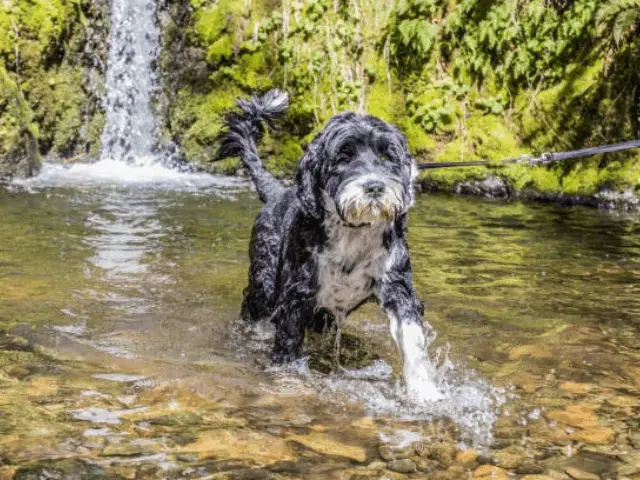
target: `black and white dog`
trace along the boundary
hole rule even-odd
[[[440,395],[432,382],[426,350],[425,327],[429,335],[433,332],[422,320],[423,310],[412,283],[412,274],[406,238],[407,212],[414,202],[413,181],[417,173],[414,161],[408,152],[405,138],[396,128],[372,116],[348,112],[334,116],[308,147],[300,161],[294,188],[286,188],[265,169],[259,156],[256,145],[265,123],[270,124],[288,108],[288,95],[274,89],[263,96],[238,101],[239,111],[227,115],[218,158],[239,156],[251,177],[264,204],[254,224],[250,248],[249,286],[245,289],[242,318],[253,323],[268,318],[277,325],[272,360],[278,364],[301,358],[305,329],[324,330],[334,322],[340,323],[349,313],[368,300],[376,300],[388,315],[392,337],[403,356],[403,373],[410,394],[421,399],[434,399]]]

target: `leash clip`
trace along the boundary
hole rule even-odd
[[[519,164],[523,164],[534,165],[534,163],[536,159],[529,154],[524,154],[519,157],[518,162]]]
[[[554,160],[554,153],[546,152],[541,154],[540,159],[540,163],[544,164],[548,164],[553,162]]]

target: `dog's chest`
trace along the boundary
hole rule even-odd
[[[375,282],[381,277],[388,252],[383,245],[383,229],[374,227],[351,228],[334,224],[327,227],[328,241],[319,257],[318,274],[318,307],[324,307],[338,316],[346,314],[374,293]]]

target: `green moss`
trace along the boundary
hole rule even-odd
[[[367,90],[367,111],[373,115],[389,122],[396,122],[401,118],[406,115],[404,93],[396,78],[387,78],[391,73],[387,71],[387,67],[382,59],[379,59],[375,67],[370,67],[369,70],[375,69],[377,74],[373,82],[369,86]]]
[[[515,132],[515,128],[509,126],[503,117],[495,115],[476,115],[469,118],[466,122],[469,140],[472,144],[474,157],[497,162],[502,159],[517,157],[526,152],[520,147],[520,142]]]
[[[36,158],[41,154],[69,157],[85,150],[88,143],[95,152],[99,135],[96,131],[102,115],[88,110],[87,105],[92,100],[96,105],[101,92],[87,91],[83,61],[89,25],[96,36],[102,26],[91,25],[98,17],[103,22],[106,12],[89,0],[36,0],[28,1],[6,0],[0,13],[0,59],[5,85],[8,81],[14,86],[9,89],[3,87],[4,102],[10,95],[13,103],[20,102],[20,120],[16,122],[16,117],[11,109],[0,109],[1,144],[9,145],[9,137],[16,138],[15,125],[21,124],[17,137],[25,139],[36,151],[32,156],[24,148],[19,152],[14,150],[16,157],[28,155]],[[95,18],[88,19],[84,16],[92,14]],[[88,130],[81,135],[84,126]]]
[[[45,151],[58,154],[64,157],[73,156],[76,145],[80,140],[80,130],[83,123],[82,112],[82,105],[86,98],[85,93],[82,88],[83,76],[79,69],[67,66],[44,73],[41,77],[35,77],[28,93],[28,98],[33,110],[34,121],[38,124],[40,135],[40,143]]]
[[[32,121],[32,113],[19,87],[6,70],[3,62],[0,59],[0,113],[0,162],[0,177],[7,175],[31,175],[38,171],[41,165],[41,160],[38,149],[37,138],[37,127]]]
[[[293,94],[283,131],[266,137],[261,146],[272,170],[281,176],[293,173],[303,147],[331,116],[343,110],[365,111],[397,125],[405,134],[412,152],[418,160],[449,161],[480,159],[495,161],[531,153],[562,150],[633,137],[629,121],[628,89],[622,89],[626,104],[619,100],[621,86],[634,83],[619,73],[607,76],[603,53],[592,31],[595,8],[592,0],[579,0],[563,16],[535,1],[515,10],[512,4],[437,3],[426,7],[416,0],[405,0],[384,6],[366,3],[354,8],[336,8],[326,0],[304,0],[292,3],[255,0],[247,10],[240,0],[191,0],[194,11],[187,29],[191,43],[202,50],[200,61],[206,65],[206,81],[182,88],[170,119],[174,137],[180,138],[188,158],[202,164],[211,159],[223,112],[233,107],[234,99],[277,86]],[[501,177],[517,190],[530,189],[547,193],[592,193],[604,187],[620,189],[638,185],[638,168],[627,153],[615,158],[539,167],[520,165],[440,170],[423,173],[430,181],[447,189],[462,181],[481,180],[490,174]],[[521,30],[511,28],[513,17],[521,21]],[[539,36],[554,35],[553,45]],[[232,170],[238,165],[232,162],[223,169]]]
[[[586,195],[596,193],[601,182],[600,173],[597,167],[597,163],[593,161],[585,161],[576,163],[572,169],[562,178],[562,188],[565,194],[579,194]]]
[[[234,21],[237,17],[245,13],[245,2],[237,0],[222,0],[218,2],[204,1],[193,1],[192,4],[195,10],[195,19],[193,27],[196,34],[203,45],[211,45],[218,41],[220,37],[228,31],[234,28]]]
[[[425,158],[429,158],[432,151],[436,149],[438,144],[434,136],[428,134],[418,125],[409,118],[406,118],[397,123],[399,127],[406,137],[411,152],[415,155]]]
[[[552,146],[556,148],[573,146],[575,135],[580,135],[585,114],[583,107],[585,99],[594,94],[602,75],[602,63],[601,59],[595,59],[592,65],[575,65],[570,68],[566,78],[550,88],[537,92],[526,90],[516,99],[516,107],[521,128],[521,134],[535,150],[543,151]]]
[[[233,54],[233,40],[228,36],[224,36],[217,39],[208,49],[206,58],[209,63],[216,64],[220,63],[221,61],[229,59]]]
[[[212,160],[215,153],[215,141],[221,127],[223,113],[233,108],[237,97],[241,93],[236,87],[220,87],[206,94],[195,93],[189,88],[182,89],[177,95],[172,117],[174,131],[180,133],[180,140],[185,152],[187,160],[201,166]]]

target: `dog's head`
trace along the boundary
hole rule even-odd
[[[413,181],[417,173],[416,165],[408,152],[405,138],[396,128],[385,122],[369,115],[362,115],[349,112],[334,116],[309,146],[299,165],[297,174],[298,196],[308,215],[318,218],[324,213],[337,215],[347,224],[353,226],[381,223],[391,223],[397,216],[406,212],[414,201]]]

